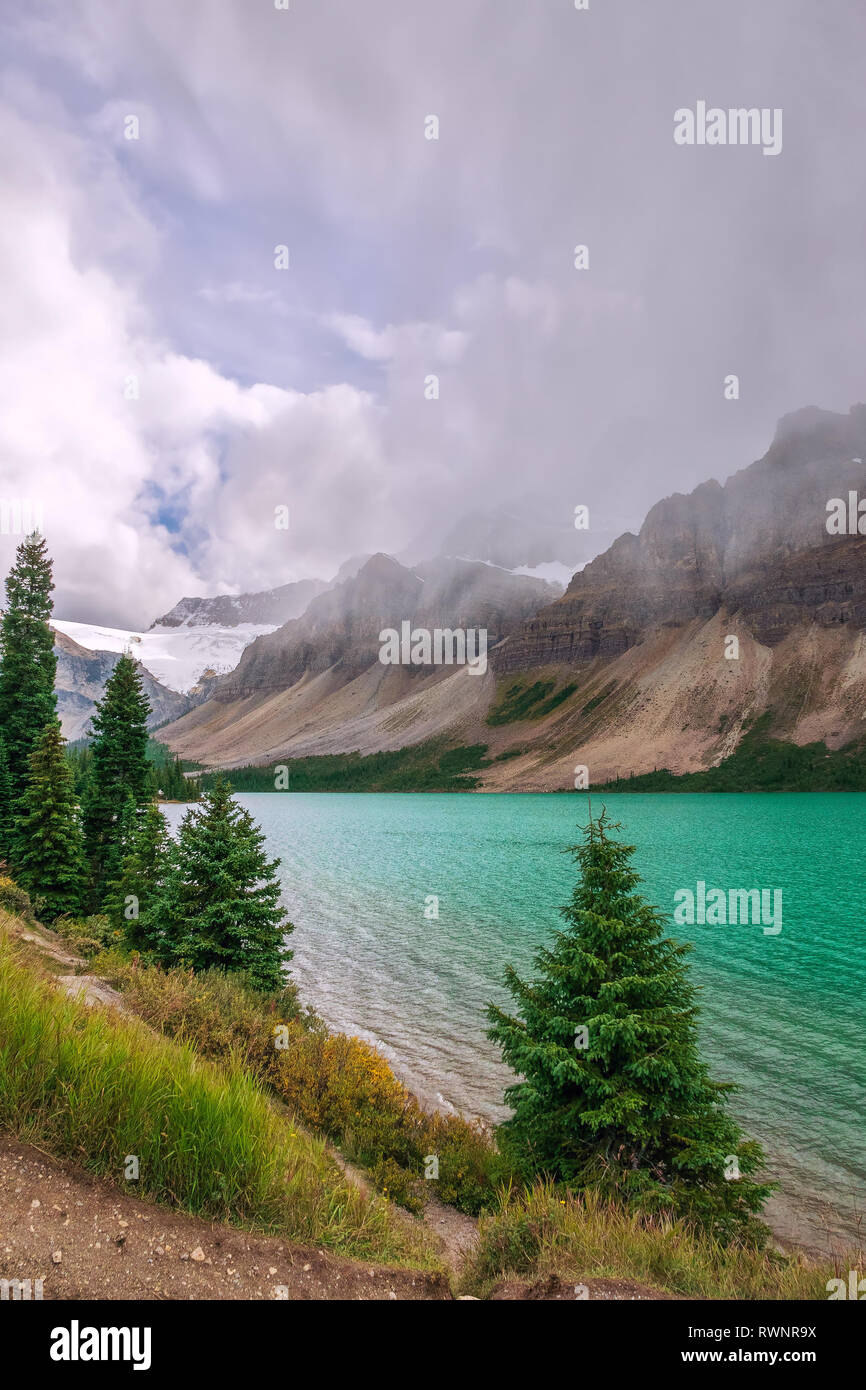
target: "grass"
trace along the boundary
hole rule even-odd
[[[584,716],[592,712],[601,705],[616,688],[616,682],[610,682],[597,695],[584,705],[581,711],[581,716]]]
[[[567,1283],[597,1278],[627,1280],[690,1298],[803,1300],[827,1298],[826,1281],[841,1274],[845,1278],[850,1264],[817,1266],[798,1255],[787,1255],[743,1245],[722,1245],[707,1234],[681,1221],[648,1217],[625,1211],[592,1191],[577,1196],[542,1181],[526,1192],[504,1195],[497,1211],[480,1217],[480,1242],[464,1272],[461,1290],[484,1297],[499,1280],[519,1278],[532,1281],[554,1274]]]
[[[0,1128],[120,1182],[127,1153],[141,1159],[140,1194],[210,1217],[328,1246],[346,1255],[425,1268],[436,1265],[425,1237],[396,1222],[392,1209],[344,1182],[310,1127],[334,1140],[348,1157],[364,1165],[386,1197],[417,1211],[430,1191],[466,1211],[480,1212],[480,1242],[465,1266],[460,1291],[486,1297],[501,1280],[534,1281],[553,1274],[566,1283],[602,1278],[636,1282],[680,1297],[791,1300],[827,1298],[827,1281],[863,1264],[856,1254],[832,1265],[745,1244],[723,1244],[687,1221],[629,1211],[591,1189],[580,1194],[540,1181],[527,1190],[511,1181],[487,1133],[463,1119],[427,1113],[392,1074],[384,1059],[359,1039],[330,1034],[313,1013],[302,1010],[292,987],[269,999],[248,988],[241,976],[156,969],[112,947],[90,961],[89,969],[121,988],[138,1020],[88,1012],[40,982],[0,932]],[[430,1155],[438,1157],[440,1181],[428,1184],[422,1172]],[[274,1104],[273,1095],[284,1100],[292,1118]]]
[[[524,678],[500,686],[486,719],[488,726],[498,726],[525,720],[538,720],[550,713],[571,697],[577,689],[577,683],[568,683],[555,690],[556,680],[551,678],[528,683]]]
[[[182,970],[164,970],[132,961],[119,950],[109,950],[94,959],[91,969],[123,991],[126,1004],[154,1029],[193,1046],[204,1056],[218,1059],[230,1055],[260,1082],[266,1084],[304,1124],[336,1142],[345,1156],[364,1167],[383,1195],[418,1214],[430,1193],[472,1215],[495,1202],[503,1165],[486,1130],[460,1117],[428,1113],[397,1079],[380,1053],[359,1039],[329,1032],[315,1015],[300,1008],[294,986],[290,985],[278,996],[262,996],[246,986],[243,977],[209,971],[198,974]],[[428,1156],[437,1158],[439,1175],[434,1181],[425,1176]]]
[[[0,1128],[58,1158],[70,1159],[94,1174],[122,1182],[128,1155],[138,1157],[140,1175],[135,1194],[212,1219],[322,1245],[355,1258],[427,1266],[433,1263],[426,1242],[400,1222],[384,1203],[364,1195],[341,1176],[321,1141],[280,1116],[265,1092],[229,1052],[221,1066],[203,1059],[189,1041],[171,1041],[154,1033],[140,1020],[89,1009],[60,995],[46,980],[40,979],[10,939],[6,915],[0,929]]]

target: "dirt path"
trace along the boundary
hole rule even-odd
[[[12,1139],[0,1138],[0,1280],[43,1280],[43,1299],[376,1300],[450,1300],[451,1295],[445,1275],[360,1264],[319,1249],[299,1246],[278,1237],[257,1235],[159,1207]]]
[[[479,1237],[477,1220],[434,1198],[427,1201],[422,1218],[416,1218],[399,1206],[392,1207],[395,1215],[409,1225],[417,1225],[420,1219],[432,1234],[437,1251],[442,1261],[455,1277],[461,1274],[467,1255],[477,1246]],[[347,1179],[368,1195],[374,1195],[376,1190],[364,1172],[351,1163],[337,1150],[329,1146],[331,1155]]]
[[[459,1275],[468,1255],[478,1246],[479,1236],[477,1220],[432,1197],[426,1205],[423,1218],[435,1239],[441,1259],[455,1275]]]

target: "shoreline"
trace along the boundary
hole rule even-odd
[[[804,1212],[808,1211],[811,1202],[824,1202],[822,1197],[810,1197],[804,1193],[777,1190],[773,1193],[761,1218],[770,1230],[773,1243],[784,1253],[800,1253],[811,1260],[844,1259],[855,1254],[855,1236],[831,1233],[826,1226],[827,1243],[819,1244],[816,1237],[805,1235],[798,1237],[791,1229],[802,1222]],[[416,1100],[420,1108],[428,1113],[459,1116],[480,1125],[488,1135],[495,1136],[497,1122],[482,1114],[468,1110],[463,1110],[445,1097],[442,1088],[435,1089],[432,1081],[424,1082],[405,1062],[400,1060],[391,1048],[369,1028],[361,1027],[353,1033],[338,1023],[328,1019],[318,1006],[307,997],[304,1002],[321,1018],[330,1032],[359,1037],[378,1052],[397,1079]],[[827,1213],[838,1213],[838,1207],[827,1198]],[[856,1225],[857,1218],[856,1209],[852,1208],[851,1221],[839,1223]],[[769,1167],[772,1171],[772,1154],[768,1154]]]

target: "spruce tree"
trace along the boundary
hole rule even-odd
[[[760,1239],[765,1230],[754,1218],[772,1189],[751,1179],[764,1163],[761,1147],[745,1139],[726,1107],[730,1085],[713,1081],[698,1052],[695,996],[683,958],[692,947],[663,937],[664,917],[635,891],[641,878],[629,864],[635,848],[613,839],[603,817],[589,823],[582,844],[569,848],[582,870],[570,904],[561,910],[568,926],[536,954],[537,979],[525,984],[509,966],[505,982],[517,1005],[517,1018],[492,1005],[488,1009],[489,1037],[500,1044],[506,1063],[522,1078],[505,1091],[514,1114],[500,1129],[500,1144],[527,1179],[540,1174],[579,1186],[596,1186],[648,1209],[665,1209],[700,1219],[722,1237],[746,1230]]]
[[[123,930],[127,944],[135,950],[158,953],[162,937],[158,916],[149,910],[162,892],[168,865],[171,842],[165,820],[156,801],[151,801],[143,814],[131,819],[128,809],[125,818],[131,829],[125,837],[125,850],[116,875],[112,877],[104,903],[104,909],[115,927]]]
[[[78,809],[74,793],[72,772],[64,752],[64,742],[59,723],[55,720],[45,727],[31,755],[28,784],[18,803],[15,832],[15,856],[16,876],[23,887],[43,901],[42,911],[49,921],[65,913],[73,914],[81,910],[86,871]]]
[[[29,758],[46,725],[56,717],[56,700],[54,686],[56,667],[53,635],[48,625],[53,606],[51,596],[53,589],[52,569],[44,538],[35,531],[17,549],[15,562],[6,580],[6,606],[0,624],[0,723],[5,743],[12,804],[23,794],[29,778]]]
[[[189,811],[184,819],[167,870],[163,888],[144,918],[144,929],[150,938],[164,932],[161,954],[167,962],[186,965],[197,971],[212,968],[247,973],[253,987],[268,992],[284,988],[283,969],[293,954],[284,947],[284,936],[293,930],[279,906],[280,887],[276,875],[280,860],[269,861],[264,850],[264,836],[252,817],[232,799],[230,785],[220,777],[204,796],[199,808]]]
[[[113,845],[128,798],[138,807],[146,805],[148,770],[146,755],[148,737],[146,725],[151,708],[142,688],[139,667],[127,652],[119,658],[106,684],[102,698],[91,721],[92,741],[89,773],[82,800],[85,848],[91,871],[93,904],[99,903],[103,894]]]
[[[9,858],[11,851],[12,813],[12,794],[5,743],[2,733],[0,733],[0,861]]]
[[[115,824],[112,837],[107,846],[104,863],[104,886],[100,898],[100,911],[111,914],[107,904],[120,877],[124,860],[131,851],[135,836],[140,811],[133,796],[130,791],[126,797],[119,816]]]

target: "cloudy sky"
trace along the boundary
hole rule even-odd
[[[552,552],[573,540],[573,506],[589,505],[592,550],[639,522],[657,498],[733,472],[766,451],[779,415],[810,403],[843,410],[862,398],[866,312],[866,87],[862,75],[866,12],[862,0],[592,0],[585,11],[565,0],[293,0],[285,11],[271,0],[4,0],[0,86],[0,497],[40,501],[56,566],[58,617],[142,627],[185,594],[249,590],[334,571],[349,554],[377,549],[422,554],[467,513],[500,510],[550,527]],[[697,104],[783,109],[783,148],[677,146],[673,112]],[[740,400],[725,400],[726,374],[740,376]],[[575,245],[589,246],[589,269],[575,269]],[[276,507],[289,507],[289,530],[273,525]],[[17,540],[0,536],[4,571]],[[289,269],[276,268],[275,247],[288,246]],[[439,399],[426,399],[425,380],[439,377]]]

